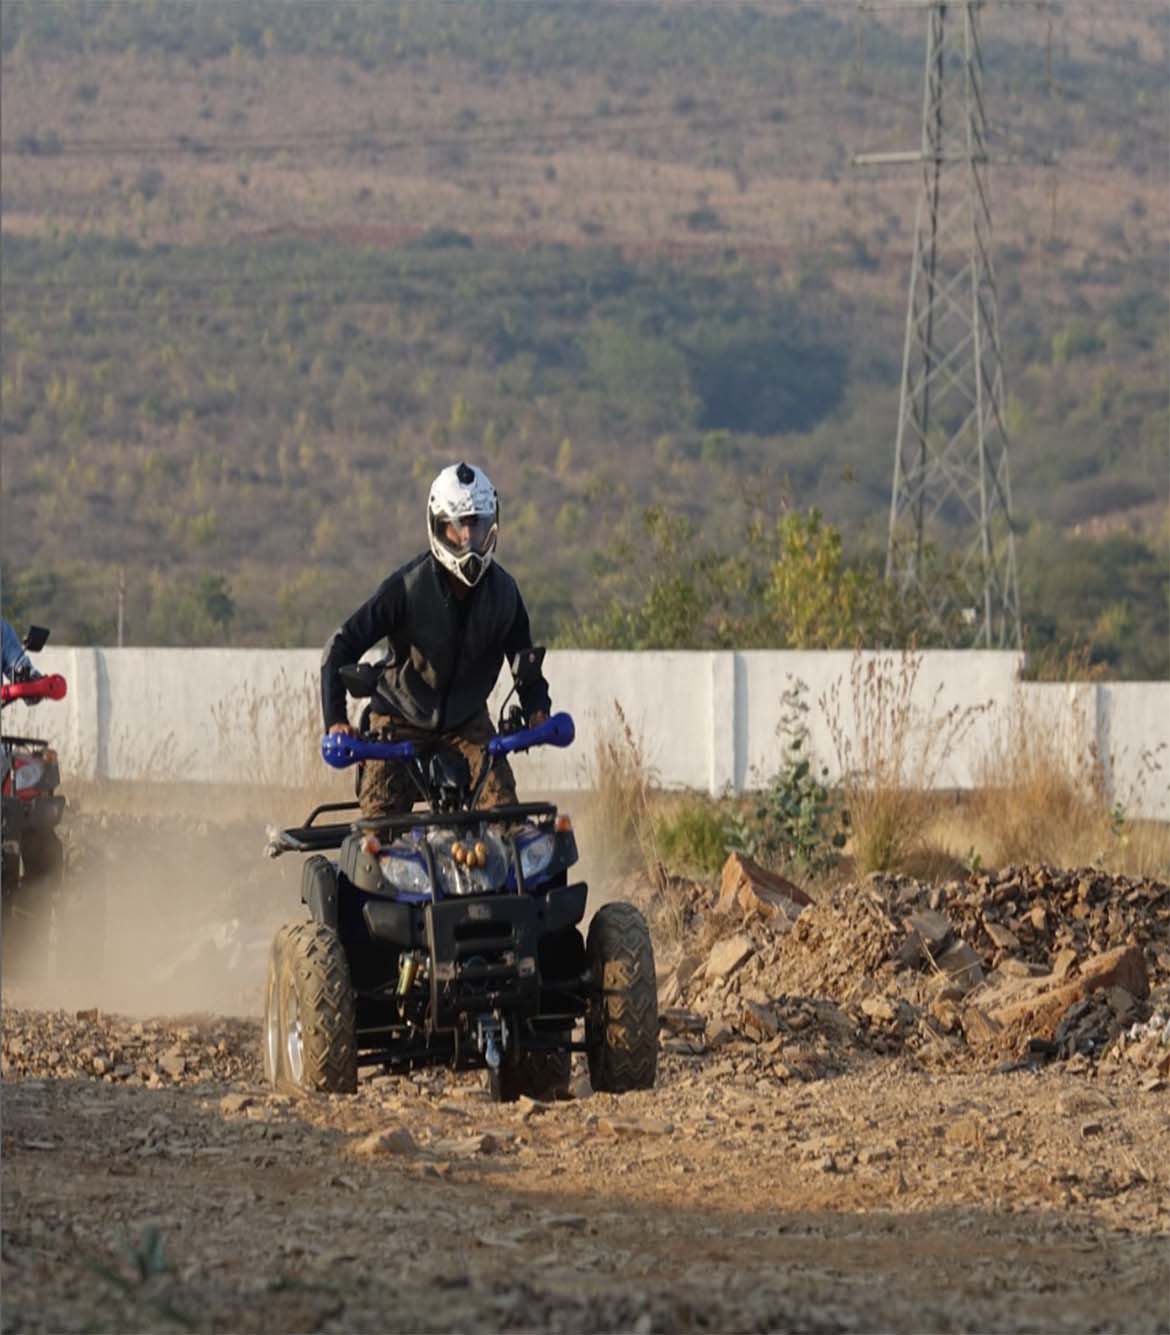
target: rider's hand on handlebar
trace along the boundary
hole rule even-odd
[[[527,722],[528,728],[534,728],[539,726],[547,721],[549,716],[547,711],[539,710],[533,713],[529,718]]]
[[[26,665],[16,671],[13,675],[14,682],[19,683],[31,682],[40,679],[43,674],[30,664]],[[38,706],[41,701],[39,696],[26,697],[24,703],[30,708]]]
[[[339,722],[330,726],[329,731],[329,735],[340,734],[350,736],[356,736],[356,730],[347,722]]]

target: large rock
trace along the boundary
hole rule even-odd
[[[932,956],[937,957],[953,937],[953,926],[945,914],[927,909],[921,909],[909,914],[906,921],[907,929],[916,933],[921,941],[929,950]]]
[[[730,976],[754,951],[754,945],[750,938],[741,933],[717,942],[712,949],[706,965],[706,975],[708,979],[721,980]]]
[[[970,990],[983,980],[984,976],[980,958],[972,948],[963,940],[955,940],[934,962],[943,973],[952,977],[954,981],[965,989]]]
[[[391,1155],[409,1156],[417,1152],[417,1145],[408,1128],[400,1126],[373,1132],[351,1143],[350,1151],[353,1155],[364,1158]]]
[[[1149,990],[1145,961],[1139,947],[1130,945],[1081,961],[1079,977],[1047,986],[1040,979],[1028,993],[988,1011],[988,1018],[1003,1031],[1016,1035],[1026,1031],[1029,1035],[1051,1038],[1068,1008],[1097,991],[1120,988],[1135,997],[1145,997]]]
[[[684,955],[666,974],[660,977],[658,989],[658,1000],[660,1012],[675,1006],[682,998],[689,983],[702,961],[701,957]]]
[[[738,1024],[739,1030],[747,1037],[758,1043],[775,1038],[779,1030],[779,1020],[774,1010],[769,1006],[745,1000]]]
[[[907,915],[905,922],[906,935],[893,957],[902,966],[916,968],[928,960],[933,963],[953,939],[953,926],[944,914],[927,909]]]
[[[768,919],[781,918],[790,924],[812,900],[801,888],[783,877],[767,871],[745,855],[732,853],[725,862],[722,872],[720,896],[716,906],[717,911],[724,914],[758,915]]]

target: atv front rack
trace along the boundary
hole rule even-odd
[[[557,806],[544,802],[519,803],[459,812],[434,812],[424,811],[373,818],[363,818],[351,823],[313,824],[320,813],[358,809],[358,802],[323,803],[312,811],[303,826],[279,830],[271,827],[266,850],[268,856],[276,858],[285,852],[318,852],[339,848],[350,832],[399,834],[415,828],[431,826],[462,827],[483,824],[512,824],[556,816]]]

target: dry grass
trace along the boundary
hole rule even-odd
[[[290,677],[282,667],[268,689],[262,692],[246,681],[211,709],[218,747],[227,755],[242,753],[253,758],[253,778],[262,786],[288,785],[307,789],[321,784],[323,768],[320,752],[321,725],[319,688],[315,680]]]
[[[654,827],[650,807],[655,775],[647,760],[644,744],[616,699],[613,703],[613,716],[597,732],[592,756],[587,766],[590,793],[586,811],[594,868],[606,879],[654,866],[658,862],[654,839]]]
[[[1019,694],[998,722],[977,770],[978,788],[969,806],[971,824],[983,858],[991,865],[1042,861],[1061,866],[1096,865],[1115,873],[1165,877],[1170,871],[1170,828],[1161,822],[1128,820],[1123,808],[1110,800],[1106,784],[1106,765],[1096,749],[1081,705],[1074,699],[1058,711],[1029,703]]]
[[[615,699],[611,717],[598,731],[586,772],[590,790],[577,828],[594,909],[614,896],[634,903],[645,915],[653,940],[660,970],[679,958],[692,933],[692,903],[687,875],[704,870],[693,864],[694,841],[710,834],[709,829],[691,830],[688,817],[709,804],[697,794],[666,794],[656,790],[656,772],[648,760],[643,740]],[[674,831],[674,842],[662,835]]]
[[[971,807],[993,865],[1039,861],[1074,863],[1095,861],[1108,841],[1110,821],[1099,758],[1078,746],[1074,724],[1047,716],[1040,718],[1018,697],[999,721],[978,768],[978,793]]]
[[[188,826],[195,822],[212,827],[243,822],[256,825],[258,850],[263,844],[263,831],[268,824],[299,825],[314,805],[326,801],[346,800],[348,794],[327,783],[315,789],[242,783],[209,783],[188,781],[86,780],[65,776],[61,789],[69,803],[66,819],[78,812],[88,814],[132,815],[153,819],[173,819]]]
[[[937,856],[927,840],[937,803],[932,793],[946,759],[987,706],[941,707],[937,690],[926,708],[915,707],[914,697],[922,660],[919,654],[909,652],[896,655],[856,655],[851,666],[847,698],[837,685],[820,701],[828,721],[841,775],[840,784],[852,830],[848,851],[859,875],[875,871],[911,873]]]

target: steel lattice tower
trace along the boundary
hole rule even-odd
[[[917,208],[907,311],[890,514],[886,572],[910,596],[920,596],[946,642],[965,647],[1020,647],[1020,621],[1011,504],[1003,370],[991,252],[991,215],[986,180],[988,161],[977,0],[922,0],[928,22],[920,152],[860,155],[857,163],[921,161],[922,181]]]

